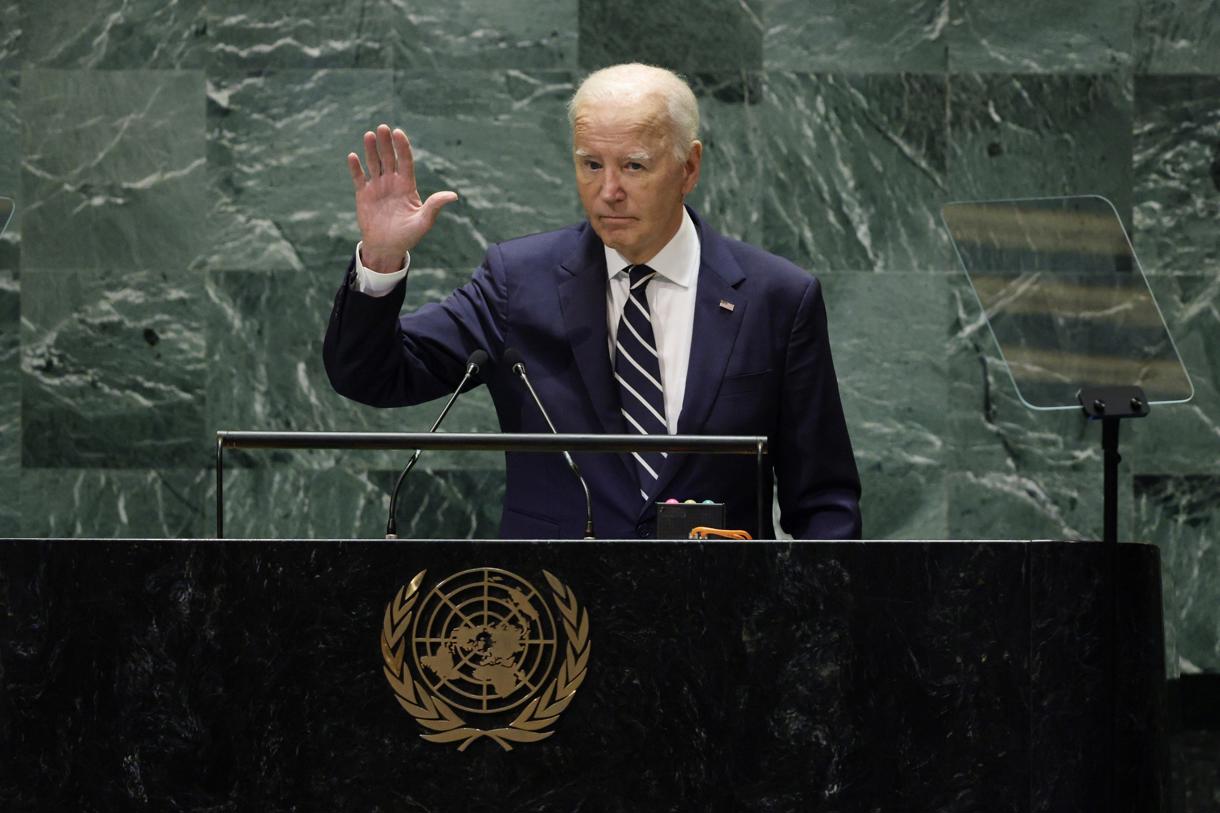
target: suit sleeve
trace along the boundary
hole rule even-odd
[[[789,340],[781,395],[779,429],[772,443],[782,528],[798,539],[859,539],[861,534],[860,482],[842,408],[828,338],[826,314],[820,283],[815,279],[808,285],[797,312]]]
[[[426,305],[411,313],[400,315],[407,283],[404,279],[385,297],[372,297],[354,290],[349,283],[354,272],[354,259],[336,295],[323,345],[323,363],[334,390],[347,397],[370,406],[385,407],[414,405],[448,394],[460,382],[468,356],[476,349],[483,349],[495,360],[503,351],[504,321],[507,298],[504,270],[498,248],[493,245],[468,283],[452,293],[443,302]]]

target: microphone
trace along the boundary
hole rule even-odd
[[[512,372],[521,378],[553,434],[559,434],[532,385],[527,375],[524,362],[518,351],[514,348],[507,348],[503,355],[503,362],[509,365]],[[562,454],[569,467],[578,480],[583,490],[586,503],[586,522],[584,536],[586,540],[596,539],[594,534],[592,513],[591,496],[588,486],[572,456],[567,450],[563,450]]]
[[[477,349],[470,354],[467,360],[465,373],[459,384],[450,397],[428,433],[434,433],[447,414],[461,392],[471,378],[478,375],[482,366],[488,362],[489,356],[483,349]],[[391,495],[388,518],[385,535],[385,539],[397,539],[396,518],[397,499],[402,485],[407,475],[415,465],[422,453],[422,449],[416,449],[408,462],[398,477]]]

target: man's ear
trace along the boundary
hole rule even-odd
[[[692,142],[686,161],[685,160],[684,166],[685,177],[683,185],[683,194],[688,195],[695,188],[700,176],[701,167],[702,145],[700,141],[696,140]]]

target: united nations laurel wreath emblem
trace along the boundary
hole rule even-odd
[[[551,573],[543,570],[560,623],[556,622],[546,598],[532,584],[513,573],[497,568],[477,568],[456,573],[441,581],[419,601],[426,571],[420,571],[386,606],[380,640],[385,676],[400,706],[429,732],[420,736],[433,743],[457,743],[460,752],[480,738],[487,737],[509,752],[515,743],[536,742],[550,737],[560,714],[567,708],[585,677],[590,651],[588,612],[580,607],[573,592]],[[479,727],[467,721],[468,714],[501,722],[494,727]]]

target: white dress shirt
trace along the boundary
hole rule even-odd
[[[677,232],[660,252],[645,263],[657,273],[645,289],[659,358],[662,387],[664,391],[667,429],[675,435],[683,403],[692,337],[698,273],[701,259],[701,249],[697,231],[689,214],[684,207],[682,221]],[[605,254],[608,282],[606,299],[610,362],[613,369],[616,335],[623,308],[628,299],[630,283],[627,269],[632,265],[616,250],[606,246]],[[359,242],[356,249],[355,290],[373,297],[386,296],[408,273],[410,254],[405,256],[403,267],[394,273],[384,274],[367,269],[361,262]]]
[[[374,297],[382,297],[388,294],[407,274],[410,262],[410,255],[408,251],[405,255],[403,265],[398,271],[391,273],[378,273],[364,267],[361,256],[362,241],[357,243],[355,257],[355,282],[354,289],[361,293]]]
[[[657,273],[648,283],[645,292],[649,307],[658,357],[665,402],[666,422],[669,433],[675,435],[684,397],[692,336],[698,273],[701,255],[698,233],[685,207],[682,222],[677,232],[659,253],[645,263]],[[607,288],[607,317],[611,365],[613,369],[618,324],[629,295],[630,283],[628,268],[633,265],[616,250],[606,247],[605,254],[609,284]]]

